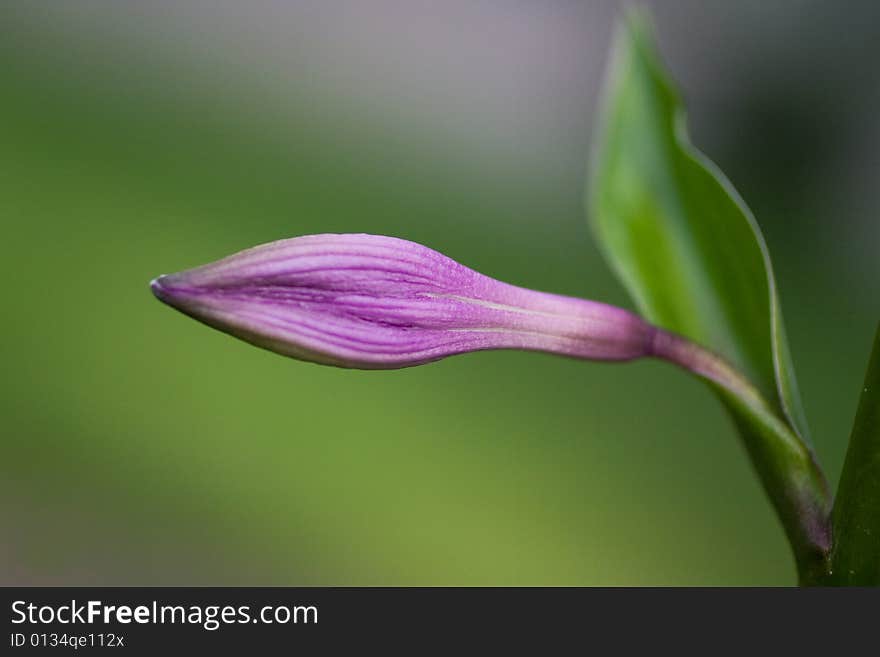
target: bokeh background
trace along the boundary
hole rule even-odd
[[[783,536],[722,410],[706,388],[664,364],[601,365],[525,353],[481,353],[395,373],[346,371],[289,361],[211,330],[155,302],[147,287],[152,277],[212,260],[251,245],[304,233],[357,231],[396,235],[431,246],[489,275],[530,287],[632,305],[597,252],[582,211],[583,185],[603,68],[619,6],[613,2],[482,0],[317,0],[262,2],[4,2],[0,11],[0,205],[3,294],[0,395],[0,584],[538,585],[794,584],[795,575]],[[880,5],[873,2],[730,2],[690,0],[654,6],[661,49],[688,102],[694,141],[725,170],[758,216],[774,258],[789,334],[819,457],[836,482],[880,305],[877,271],[880,195]]]

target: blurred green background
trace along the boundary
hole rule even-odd
[[[395,235],[427,244],[486,274],[525,286],[632,306],[598,254],[582,213],[582,188],[616,2],[313,1],[305,2],[4,3],[0,15],[0,214],[3,223],[2,434],[0,441],[0,584],[531,585],[793,584],[796,578],[785,541],[724,413],[706,388],[664,364],[602,365],[522,353],[478,353],[396,373],[345,371],[286,360],[210,330],[154,301],[147,287],[152,276],[197,265],[259,243],[307,233],[356,231]],[[686,2],[656,5],[660,47],[689,104],[693,138],[728,174],[758,216],[774,259],[789,334],[819,457],[836,483],[878,312],[880,85],[877,3]]]

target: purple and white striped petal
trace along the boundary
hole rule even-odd
[[[203,322],[256,345],[298,359],[350,368],[389,369],[418,365],[463,352],[494,349],[519,349],[541,351],[586,359],[621,361],[652,355],[656,329],[631,312],[601,303],[524,289],[486,277],[425,246],[397,238],[362,234],[319,234],[283,240],[255,247],[186,272],[158,277],[150,284],[155,295],[162,301]]]

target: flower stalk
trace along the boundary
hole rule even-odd
[[[392,369],[420,365],[465,352],[506,349],[538,351],[580,359],[623,362],[644,358],[660,359],[687,370],[712,384],[735,419],[746,413],[754,423],[742,426],[747,450],[791,542],[802,575],[824,565],[829,546],[827,486],[811,452],[748,379],[722,357],[681,336],[657,327],[630,311],[598,302],[531,290],[492,279],[422,245],[396,238],[361,234],[326,234],[298,237],[258,246],[191,270],[156,278],[151,284],[152,292],[163,302],[204,323],[260,347],[301,360],[347,368]]]
[[[757,396],[755,389],[722,358],[683,338],[654,326],[629,311],[598,302],[525,289],[484,276],[427,247],[396,238],[361,234],[333,235],[299,237],[255,247],[201,267],[156,278],[150,285],[157,298],[198,320],[254,344],[294,358],[347,368],[390,369],[419,365],[460,353],[498,348],[540,351],[581,359],[605,361],[627,361],[650,356],[669,361],[740,395]]]

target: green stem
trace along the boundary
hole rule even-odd
[[[748,379],[724,358],[679,335],[656,328],[652,346],[652,355],[683,368],[709,382],[730,412],[741,436],[752,463],[785,531],[794,555],[800,583],[808,585],[828,572],[828,557],[831,547],[830,511],[831,499],[826,479],[811,450],[791,426]]]

